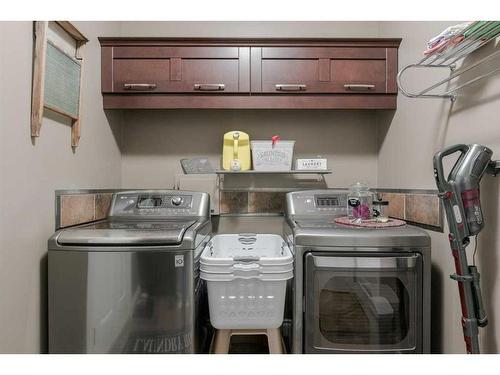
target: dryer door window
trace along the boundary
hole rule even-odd
[[[306,352],[410,352],[419,350],[420,340],[417,328],[421,323],[420,307],[417,302],[421,292],[420,277],[421,260],[419,255],[409,255],[398,257],[349,257],[327,256],[308,254],[306,258],[306,305],[305,328]]]

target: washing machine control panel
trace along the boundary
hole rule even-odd
[[[208,204],[208,195],[204,193],[176,191],[177,190],[170,191],[161,190],[157,191],[136,191],[116,193],[114,195],[110,211],[110,216],[125,217],[129,216],[134,217],[140,216],[157,217],[161,218],[168,217],[191,216],[205,216],[206,205]]]
[[[312,190],[310,191],[305,191],[289,193],[287,196],[287,213],[290,215],[305,215],[309,214],[320,215],[342,215],[347,213],[347,191],[337,190]]]

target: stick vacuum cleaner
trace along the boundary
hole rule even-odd
[[[434,165],[434,174],[439,192],[444,205],[450,232],[449,240],[455,265],[456,273],[449,276],[458,283],[462,314],[462,326],[467,353],[479,353],[478,327],[485,327],[488,322],[481,295],[480,282],[480,275],[476,266],[468,264],[466,249],[470,242],[469,237],[477,235],[485,226],[480,203],[479,184],[485,172],[495,176],[500,170],[500,161],[491,161],[492,151],[487,147],[475,144],[471,145],[459,144],[447,148],[435,154],[433,161]],[[444,177],[443,158],[456,153],[460,153],[458,158],[450,172],[447,179]]]

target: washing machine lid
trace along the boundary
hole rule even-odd
[[[180,220],[170,221],[165,220],[161,221],[140,221],[136,222],[128,221],[105,221],[77,227],[65,229],[57,236],[57,243],[62,246],[67,245],[118,246],[125,245],[130,246],[153,245],[179,245],[182,243],[186,230],[195,224],[196,220]]]
[[[292,220],[294,240],[295,244],[303,246],[346,247],[430,247],[430,237],[424,230],[410,225],[405,225],[400,227],[378,228],[364,228],[338,224],[334,222],[335,217],[330,217],[318,218],[316,217],[307,219],[303,218]]]

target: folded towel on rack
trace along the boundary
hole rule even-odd
[[[439,43],[431,48],[428,48],[428,49],[424,51],[424,55],[430,55],[434,53],[441,53],[443,52],[450,47],[457,45],[459,43],[464,40],[464,36],[463,35],[459,35],[449,40],[443,40]]]
[[[441,55],[451,50],[456,46],[461,55],[469,53],[480,47],[488,41],[495,38],[500,35],[500,21],[471,21],[449,27],[432,39],[427,44],[427,48],[424,52],[424,55],[428,56],[437,54]],[[467,41],[462,43],[465,39]]]
[[[476,22],[465,22],[465,23],[454,25],[447,28],[439,34],[428,41],[427,45],[428,49],[431,49],[448,41],[458,35],[459,35],[470,26]]]

